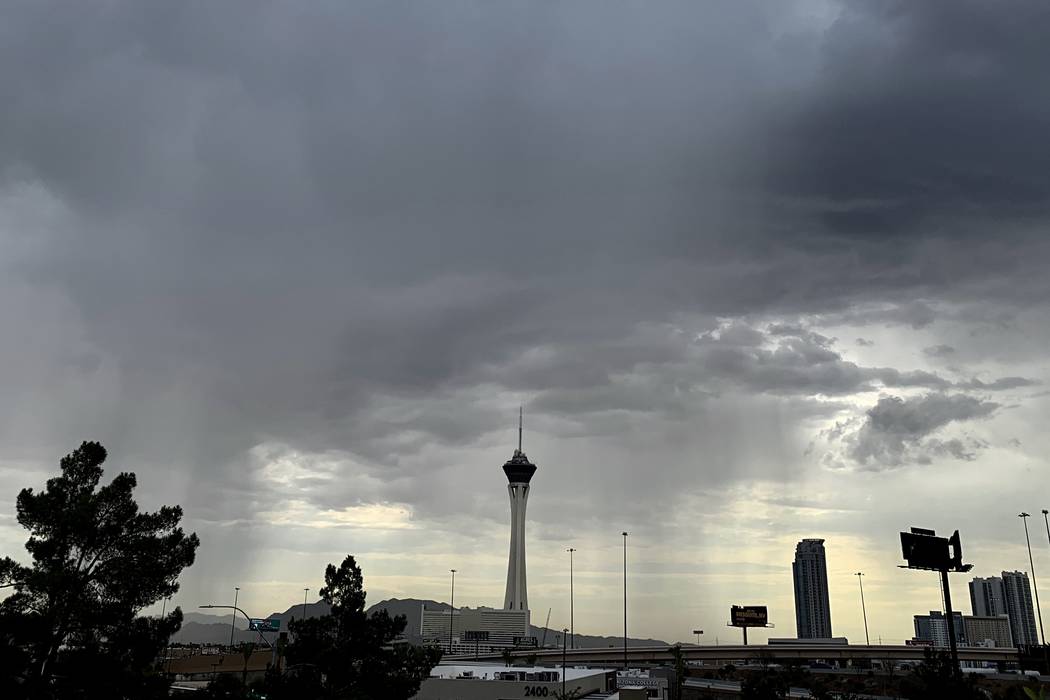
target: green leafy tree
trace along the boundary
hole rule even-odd
[[[1045,688],[1041,687],[1037,689],[1027,687],[1022,689],[1029,700],[1046,700],[1046,695]]]
[[[269,689],[273,697],[306,698],[335,698],[350,700],[396,700],[410,698],[418,692],[420,685],[441,658],[441,650],[435,647],[417,647],[406,644],[392,644],[406,626],[405,616],[390,617],[385,609],[366,616],[362,573],[352,556],[347,556],[338,568],[330,564],[325,571],[325,587],[320,590],[320,597],[331,606],[331,614],[295,622],[289,626],[295,640],[286,648],[291,677],[272,684]]]
[[[0,588],[10,589],[10,595],[0,603],[1,696],[6,698],[149,697],[167,695],[167,683],[155,666],[158,655],[183,619],[178,607],[162,619],[139,617],[140,610],[177,592],[179,573],[193,562],[199,542],[195,534],[186,535],[179,526],[183,511],[177,506],[166,506],[153,513],[141,512],[132,495],[137,482],[134,473],[120,472],[108,485],[100,486],[107,451],[98,443],[86,442],[60,461],[60,475],[48,480],[44,490],[22,489],[17,498],[17,521],[31,533],[25,546],[33,562],[27,566],[8,558],[0,559]]]

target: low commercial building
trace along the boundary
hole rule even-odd
[[[498,651],[505,649],[537,646],[537,640],[530,635],[530,612],[526,610],[512,610],[481,607],[473,609],[466,607],[453,610],[427,610],[425,604],[422,611],[420,633],[425,643],[439,646],[447,652],[451,646],[451,654],[465,654]]]
[[[644,689],[645,697],[660,700],[669,700],[671,688],[675,681],[673,670],[665,668],[655,668],[653,669],[629,669],[625,671],[621,670],[616,673],[616,686],[621,692],[621,697],[631,689]]]
[[[485,664],[440,664],[431,671],[431,677],[422,682],[419,693],[412,700],[516,700],[520,698],[552,698],[562,693],[562,667],[525,667]],[[610,692],[616,690],[616,670],[567,667],[565,671],[564,686],[566,693],[576,692],[578,698],[593,693]]]

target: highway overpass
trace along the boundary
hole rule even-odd
[[[924,648],[915,646],[871,645],[828,645],[784,644],[786,645],[681,646],[683,657],[689,661],[708,661],[731,662],[741,661],[762,662],[774,658],[778,661],[791,659],[917,661],[923,658]],[[607,664],[614,666],[623,665],[624,648],[605,647],[567,650],[565,656],[568,663]],[[959,647],[959,658],[964,661],[1015,662],[1019,659],[1015,648],[993,648]],[[665,664],[673,658],[668,646],[652,647],[628,647],[628,664]],[[561,649],[514,650],[512,656],[519,658],[535,655],[539,662],[554,661],[560,663],[563,653]],[[503,657],[497,653],[482,653],[477,656],[469,655],[446,656],[445,660],[463,659],[498,660]]]

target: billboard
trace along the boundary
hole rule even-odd
[[[513,642],[515,647],[538,647],[538,641],[536,637],[532,636],[524,637],[526,636],[515,636]]]
[[[250,619],[249,628],[250,631],[270,632],[275,632],[280,630],[280,619],[261,619],[254,618]]]
[[[731,626],[740,627],[765,627],[768,623],[768,614],[766,606],[734,606],[731,607]]]
[[[489,631],[474,631],[468,630],[463,632],[463,641],[466,642],[475,641],[473,642],[482,641],[489,641]]]
[[[907,568],[932,570],[967,571],[971,567],[962,563],[962,549],[958,530],[949,538],[937,537],[933,530],[912,528],[910,532],[900,532],[902,554],[907,563]]]

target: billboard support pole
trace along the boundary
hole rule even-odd
[[[907,563],[903,568],[938,571],[940,574],[944,600],[946,624],[954,675],[960,674],[957,646],[948,572],[969,572],[973,565],[962,563],[962,550],[959,532],[957,529],[950,538],[937,537],[933,530],[912,527],[910,532],[900,532],[902,553]]]
[[[748,627],[742,627],[743,635],[743,645],[746,646],[748,645],[747,632]]]
[[[941,569],[940,573],[942,581],[944,596],[946,623],[951,656],[953,664],[953,674],[957,674],[960,672],[956,637],[954,623],[954,614],[952,608],[948,573],[947,569]]]

